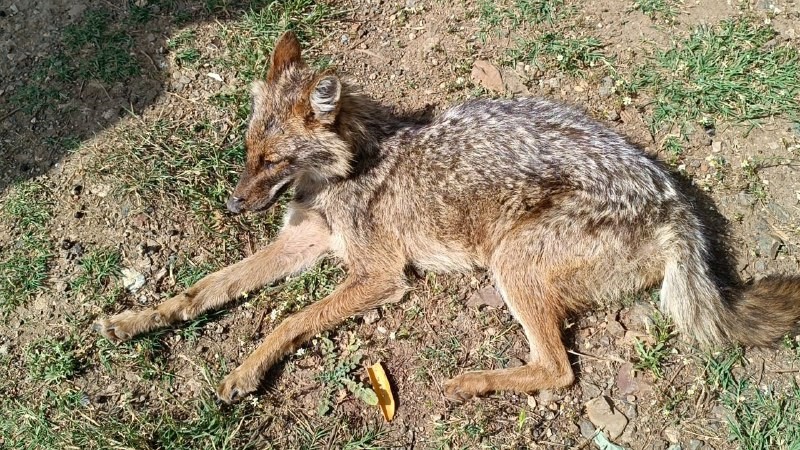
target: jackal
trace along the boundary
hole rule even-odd
[[[487,268],[510,311],[521,324],[530,346],[529,361],[522,367],[464,373],[445,383],[444,395],[457,401],[498,390],[525,392],[569,386],[575,378],[562,340],[563,318],[598,301],[661,283],[660,305],[681,332],[706,346],[739,342],[749,345],[769,345],[794,329],[800,316],[800,277],[770,276],[750,286],[725,285],[712,275],[708,238],[694,209],[665,168],[613,132],[573,109],[541,99],[479,100],[464,103],[423,124],[391,116],[330,70],[316,72],[304,63],[298,38],[288,32],[277,41],[266,80],[254,83],[252,113],[246,137],[247,164],[226,206],[233,213],[268,209],[288,187],[294,189],[281,232],[271,244],[246,259],[210,275],[157,307],[137,312],[127,311],[99,322],[95,327],[110,340],[126,340],[141,333],[193,318],[253,290],[311,266],[327,253],[340,258],[348,270],[347,278],[331,295],[281,322],[252,355],[222,381],[216,392],[222,401],[232,402],[255,390],[269,368],[308,339],[354,315],[401,298],[407,290],[406,268],[446,272]]]

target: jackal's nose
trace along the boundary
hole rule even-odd
[[[244,201],[241,197],[230,196],[226,204],[227,209],[234,214],[238,214],[242,212],[242,208]]]

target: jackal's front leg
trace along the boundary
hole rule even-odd
[[[235,401],[256,389],[267,370],[281,358],[315,335],[334,326],[359,313],[384,303],[400,300],[408,288],[402,276],[366,276],[350,275],[331,295],[311,305],[283,321],[247,359],[224,379],[217,389],[218,398],[228,403]]]
[[[330,233],[322,218],[314,214],[294,212],[274,242],[246,259],[207,276],[183,292],[152,308],[139,311],[125,311],[110,318],[103,319],[94,325],[95,329],[109,339],[116,341],[127,340],[139,334],[182,321],[191,320],[203,312],[217,308],[245,293],[301,270],[313,264],[329,249]]]

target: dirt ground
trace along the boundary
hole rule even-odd
[[[569,389],[522,396],[503,392],[458,406],[445,401],[440,390],[444,380],[468,369],[520,366],[528,352],[524,335],[504,306],[494,303],[485,273],[457,277],[421,273],[408,297],[320,336],[271,371],[260,392],[233,408],[213,402],[213,385],[247,356],[282,318],[330,291],[343,274],[332,260],[303,276],[250,295],[230,310],[117,347],[94,335],[90,326],[98,316],[155,304],[203,275],[253,252],[274,234],[282,208],[260,216],[230,217],[223,204],[241,165],[241,142],[248,109],[247,82],[262,75],[271,40],[287,26],[299,30],[314,64],[335,67],[370,95],[403,111],[441,110],[467,98],[532,95],[573,104],[667,162],[709,218],[732,272],[746,282],[771,273],[800,273],[800,128],[795,115],[771,114],[745,122],[722,117],[679,134],[674,127],[652,127],[659,91],[626,89],[639,66],[701,27],[744,18],[775,31],[773,48],[800,48],[800,3],[792,1],[633,2],[629,1],[505,2],[352,0],[325,4],[325,16],[309,21],[314,2],[241,2],[0,0],[0,202],[10,206],[27,185],[42,186],[27,201],[46,206],[45,220],[32,232],[8,206],[0,228],[0,261],[8,266],[27,235],[41,236],[47,275],[19,301],[6,299],[0,333],[1,447],[20,448],[597,448],[595,427],[602,422],[613,443],[632,449],[800,448],[800,403],[796,386],[800,367],[796,345],[709,354],[672,337],[653,305],[654,291],[602,305],[569,321],[566,336],[578,381]],[[385,425],[377,408],[365,404],[340,382],[344,377],[366,386],[365,366],[382,360],[393,383],[398,405],[396,420]],[[570,68],[570,47],[535,59],[512,52],[526,39],[542,39],[551,30],[574,39],[597,38],[601,57],[583,56]],[[553,5],[556,12],[536,24],[502,12]],[[646,13],[636,4],[675,4],[674,14]],[[296,5],[300,15],[253,15]],[[592,413],[599,399],[613,405],[607,414]],[[100,60],[100,49],[113,43],[116,56]],[[486,61],[489,73],[475,74],[476,61]],[[136,277],[144,277],[142,288],[127,289]],[[620,433],[609,432],[622,418]]]

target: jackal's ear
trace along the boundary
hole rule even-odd
[[[276,81],[282,73],[291,66],[302,63],[301,49],[301,45],[298,39],[294,33],[287,31],[277,41],[272,55],[271,64],[268,74],[268,81]]]
[[[328,75],[318,80],[310,96],[310,101],[315,117],[319,122],[328,124],[333,122],[335,119],[341,94],[341,83],[337,76],[333,75]]]

